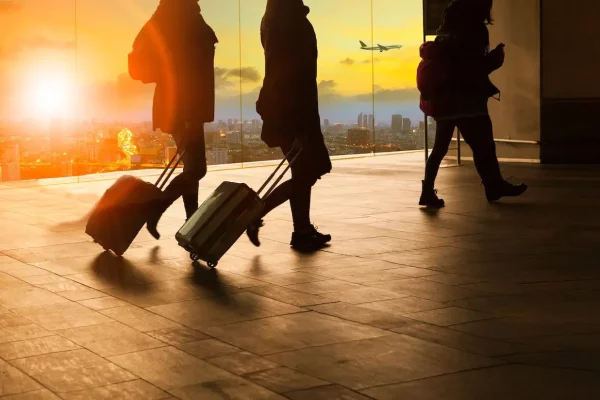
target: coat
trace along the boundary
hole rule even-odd
[[[321,129],[321,121],[319,113],[317,79],[317,66],[318,52],[316,35],[313,27],[307,17],[308,8],[304,7],[305,12],[296,13],[286,18],[264,17],[261,24],[261,39],[265,56],[265,76],[257,103],[257,111],[263,120],[262,139],[268,146],[289,149],[296,138],[303,138],[304,142],[303,154],[297,162],[306,174],[317,178],[331,171],[332,167]]]
[[[472,23],[465,16],[465,12],[458,7],[448,8],[443,21],[449,28],[445,30],[441,29],[435,41],[423,44],[420,49],[420,55],[422,59],[417,70],[417,85],[421,94],[420,107],[423,112],[432,117],[438,119],[459,118],[487,114],[487,102],[489,98],[500,94],[500,90],[490,81],[489,74],[502,65],[496,65],[496,59],[488,52],[489,42],[489,34],[487,28],[483,22]],[[460,1],[455,3],[461,5]]]
[[[152,115],[154,128],[172,134],[181,131],[186,125],[197,126],[214,120],[215,106],[215,87],[214,66],[215,46],[218,40],[213,30],[205,21],[200,12],[200,8],[196,0],[161,0],[158,8],[137,37],[134,46],[140,41],[151,42],[156,52],[158,75],[153,101]]]

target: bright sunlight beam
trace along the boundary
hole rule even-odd
[[[68,72],[60,68],[52,68],[51,66],[37,65],[29,74],[25,85],[24,102],[25,113],[31,117],[44,119],[51,118],[64,118],[74,114],[75,100],[75,91],[73,79]]]

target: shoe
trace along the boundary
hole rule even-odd
[[[264,226],[264,222],[261,218],[249,225],[246,231],[246,233],[251,243],[255,245],[256,247],[260,247],[261,244],[259,238],[259,232],[260,228]]]
[[[146,227],[148,231],[156,240],[160,240],[160,234],[157,229],[157,226],[165,210],[164,203],[158,200],[154,202],[151,208],[150,214],[148,219],[146,223]]]
[[[433,185],[429,185],[424,181],[422,181],[422,193],[419,201],[419,205],[428,207],[433,208],[441,208],[445,206],[445,203],[443,199],[438,198],[437,194],[437,190],[433,188]]]
[[[312,224],[307,230],[298,232],[298,231],[293,233],[290,245],[295,249],[301,251],[316,251],[321,249],[325,247],[332,239],[331,235],[319,233],[317,229]]]
[[[516,197],[521,195],[527,191],[528,187],[526,184],[522,184],[514,185],[504,180],[498,184],[490,185],[485,186],[485,192],[488,202],[494,202],[504,197]]]

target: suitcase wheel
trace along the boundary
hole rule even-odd
[[[190,254],[190,258],[193,262],[197,262],[200,258],[197,254],[191,253]]]
[[[213,263],[209,262],[206,264],[210,267],[209,268],[213,269],[216,268],[217,264],[218,263]]]

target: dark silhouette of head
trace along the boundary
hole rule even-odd
[[[298,16],[305,16],[309,13],[309,8],[303,4],[303,0],[268,0],[266,8],[265,17],[266,19],[275,18],[284,18]]]

